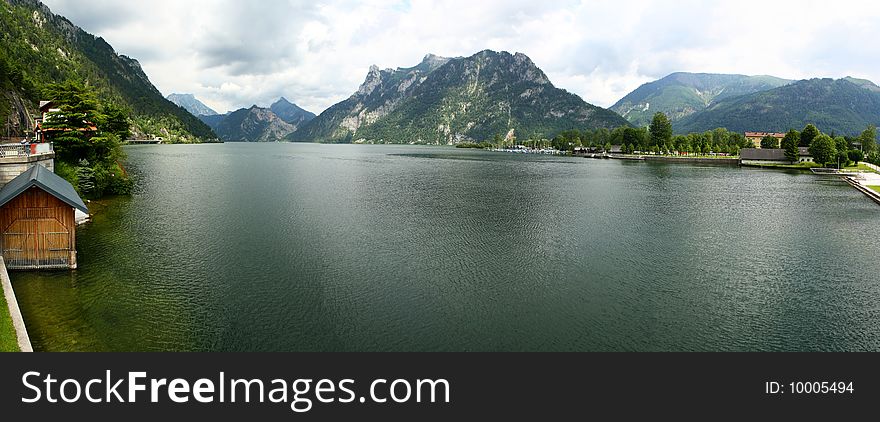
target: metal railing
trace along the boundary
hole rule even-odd
[[[0,144],[0,158],[11,157],[24,157],[52,153],[54,150],[52,143],[33,143],[29,144]]]

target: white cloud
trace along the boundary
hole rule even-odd
[[[676,71],[763,74],[792,78],[860,76],[880,82],[880,48],[874,41],[880,38],[880,5],[870,2],[839,0],[830,6],[825,2],[747,0],[710,2],[649,0],[643,1],[601,0],[581,1],[425,0],[329,1],[319,4],[301,0],[258,1],[210,0],[132,2],[100,0],[44,0],[55,12],[67,16],[75,23],[104,38],[120,52],[138,59],[151,79],[163,93],[190,92],[220,112],[259,103],[266,106],[281,95],[317,113],[355,91],[372,63],[384,68],[413,66],[428,52],[446,56],[465,56],[487,49],[525,52],[546,72],[555,85],[575,93],[593,104],[608,106],[643,83]]]

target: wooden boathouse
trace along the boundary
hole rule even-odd
[[[21,270],[30,269],[73,269],[77,267],[75,235],[75,208],[88,214],[88,209],[71,184],[42,165],[34,165],[13,179],[0,190],[0,250],[8,268]]]

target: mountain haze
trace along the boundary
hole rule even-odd
[[[192,94],[182,94],[172,93],[166,97],[168,100],[185,109],[193,115],[197,117],[202,116],[208,116],[217,115],[218,113],[200,101]]]
[[[550,137],[563,130],[576,129],[610,128],[629,124],[613,111],[588,104],[575,95],[553,86],[544,73],[525,55],[486,50],[469,57],[449,58],[428,55],[415,67],[382,70],[372,65],[363,84],[351,97],[329,108],[291,135],[289,139],[299,141],[334,142],[375,141],[393,143],[455,144],[460,142],[491,140],[495,135],[504,136],[511,130],[520,138],[539,136]]]
[[[729,74],[715,74],[676,72],[656,81],[644,84],[610,107],[636,126],[644,127],[648,125],[655,113],[662,112],[675,122],[706,109],[719,101],[729,98],[768,90],[788,84],[792,81],[771,76],[752,76]]]

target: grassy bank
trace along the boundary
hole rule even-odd
[[[876,185],[874,186],[866,186],[869,188],[879,193],[880,193],[880,186]]]
[[[870,172],[877,173],[874,169],[870,167],[863,163],[859,163],[858,165],[851,166],[843,168],[842,170],[849,171],[853,171]]]
[[[19,351],[16,333],[12,323],[12,321],[7,303],[5,299],[5,295],[0,290],[0,352],[15,352]]]

